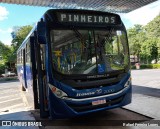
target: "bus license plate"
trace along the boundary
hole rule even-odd
[[[100,100],[92,101],[92,105],[96,105],[105,104],[106,102],[106,100],[104,99],[102,100]]]

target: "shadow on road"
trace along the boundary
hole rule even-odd
[[[114,126],[122,126],[123,124],[124,123],[129,122],[133,123],[133,122],[137,123],[151,120],[153,118],[147,117],[145,116],[128,110],[121,108],[117,108],[119,109],[114,109],[106,111],[102,111],[90,114],[84,116],[76,117],[68,119],[60,119],[54,120],[44,119],[40,119],[38,112],[39,111],[32,111],[33,114],[36,119],[42,121],[45,126]]]
[[[10,112],[1,112],[0,119],[1,120],[34,120],[34,118],[30,112],[28,111],[17,111],[15,110],[14,112],[14,110]]]
[[[160,89],[147,87],[141,86],[133,85],[132,89],[133,93],[142,94],[144,95],[151,96],[155,97],[160,98]]]

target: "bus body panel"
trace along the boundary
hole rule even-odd
[[[24,70],[22,69],[24,69],[23,65],[19,64],[18,63],[17,68],[18,77],[20,81],[23,85],[25,89],[31,88],[33,85],[32,80],[33,82],[32,73],[32,69],[30,65],[31,64],[26,64],[25,68],[26,70],[25,75],[26,73],[26,77],[24,77]],[[27,87],[26,88],[25,81],[26,80]]]
[[[18,78],[20,82],[20,83],[24,85],[24,80],[23,69],[23,65],[21,64],[17,64],[17,68]]]
[[[31,71],[36,69],[32,69],[32,63],[30,59],[29,61],[25,60],[25,65],[22,63],[17,64],[17,69],[18,77],[20,81],[20,82],[25,89],[25,91],[27,91],[25,95],[26,95],[26,98],[30,106],[33,108],[35,107],[34,104],[34,100],[33,85],[33,71]],[[31,43],[27,41],[29,40],[26,40],[26,42],[23,42],[23,46],[22,47],[19,51],[24,50],[26,45],[27,43],[27,45]],[[30,53],[29,57],[31,60],[32,55],[31,56],[31,51],[35,50],[33,49],[30,49]],[[24,59],[24,55],[25,57],[26,58],[27,58],[26,53],[26,52],[22,55]],[[32,44],[30,47],[31,48]]]
[[[79,111],[79,112],[74,110],[72,107],[68,106],[69,104],[72,105],[79,107],[83,107],[83,105],[87,105],[90,104],[91,106],[91,103],[95,100],[90,100],[82,102],[75,102],[67,100],[61,100],[54,95],[50,89],[49,88],[49,93],[50,109],[51,107],[50,112],[53,119],[62,118],[72,117],[77,116],[83,115],[89,113],[95,112],[103,110],[107,110],[115,108],[124,106],[130,103],[131,103],[132,89],[130,85],[129,87],[125,92],[120,94],[113,97],[105,97],[100,99],[106,99],[104,100],[109,101],[120,97],[123,96],[123,98],[119,103],[109,106],[103,106],[99,105],[99,107],[94,109],[89,109],[85,111]],[[98,99],[94,99],[96,100],[98,100]]]
[[[33,84],[32,70],[31,66],[28,62],[26,65],[26,79],[28,91],[30,89],[32,92]]]
[[[91,88],[78,89],[70,84],[69,83],[65,84],[65,81],[61,80],[62,79],[57,79],[56,74],[54,74],[54,70],[52,66],[52,58],[50,38],[51,37],[45,34],[49,34],[49,32],[46,32],[51,28],[46,28],[50,25],[47,20],[47,17],[50,12],[50,15],[52,11],[48,11],[43,17],[43,19],[46,23],[46,27],[45,31],[42,36],[40,40],[34,40],[37,42],[33,46],[37,44],[42,40],[41,44],[45,44],[45,52],[46,50],[44,64],[45,62],[45,70],[44,70],[47,83],[44,87],[47,89],[46,97],[48,101],[48,103],[50,115],[53,119],[62,118],[66,118],[78,116],[86,114],[103,110],[108,110],[114,108],[121,107],[131,103],[132,93],[131,80],[127,87],[125,87],[126,83],[131,77],[129,68],[126,72],[125,76],[123,76],[119,82],[115,84],[109,85],[105,85],[97,87]],[[37,73],[36,69],[32,69],[32,62],[28,63],[25,63],[25,69],[26,69],[24,74],[24,68],[22,64],[18,64],[17,66],[17,70],[18,76],[20,81],[23,85],[29,91],[28,93],[32,97],[31,101],[35,102],[33,96],[38,92],[38,88],[36,88],[40,86],[36,81],[37,85],[35,90],[34,88],[33,81],[35,81],[37,76],[38,76]],[[50,85],[55,87],[59,89],[68,95],[66,98],[59,98],[55,95],[50,87],[49,88]],[[61,23],[55,22],[57,19],[56,14],[54,14],[49,16],[53,18],[52,20],[56,23],[52,25],[60,28],[67,27],[71,27],[72,23],[67,24],[65,25]],[[28,40],[33,33],[34,31],[38,31],[37,26],[35,26],[31,32],[27,37],[18,50],[19,51],[23,50],[24,49],[26,45]],[[79,24],[75,24],[75,27],[80,28],[87,28],[87,27],[91,29],[93,26],[88,24],[86,25],[84,24],[80,26],[77,25]],[[100,100],[104,101],[106,102],[102,104],[94,105],[93,103]],[[34,57],[35,61],[34,65],[37,65],[37,60],[35,54],[35,49],[32,49],[33,54],[34,52]],[[108,27],[103,25],[96,28],[105,29]],[[120,27],[125,28],[123,24],[124,23],[122,23],[117,26]],[[101,12],[96,13],[95,11],[88,11],[94,14],[94,13],[99,14],[101,14]],[[60,10],[60,12],[65,12],[65,10]],[[46,43],[44,43],[44,38],[42,37],[46,37],[45,38]],[[81,11],[78,13],[84,12],[88,12],[86,11]],[[112,27],[115,25],[107,25]],[[39,101],[40,105],[43,102]],[[37,96],[36,99],[40,99]],[[74,11],[72,12],[76,11],[78,10],[72,10]],[[128,68],[129,66],[131,64],[128,64]],[[35,74],[34,76],[33,78],[33,73]],[[26,84],[25,86],[25,82],[26,80]],[[94,80],[98,80],[98,77],[97,79]],[[55,17],[56,20],[54,20]],[[55,12],[56,13],[57,9]],[[31,57],[33,56],[32,54]]]

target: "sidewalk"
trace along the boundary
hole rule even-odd
[[[145,69],[143,70],[131,70],[132,82],[133,85],[136,85],[146,87],[155,88],[160,89],[160,69]]]
[[[139,113],[146,116],[151,117],[155,120],[160,120],[160,99],[158,96],[156,97],[146,95],[138,93],[133,93],[132,102],[132,103],[123,107],[125,108],[132,111]],[[160,88],[160,70],[153,70],[153,75],[150,75],[151,70],[144,70],[140,71],[138,70],[134,70],[136,71],[132,71],[133,85],[136,85],[142,87],[147,87],[156,88],[158,91]],[[9,110],[9,112],[1,112],[0,115],[0,120],[35,120],[35,119],[26,107],[17,109]],[[120,127],[112,127],[115,129],[155,129],[160,129],[160,127]],[[39,129],[39,127],[15,127],[11,126],[13,127],[0,127],[0,129]],[[18,81],[15,85],[19,85]],[[63,126],[63,128],[65,128],[69,129],[69,126],[68,128]],[[59,127],[55,127],[56,129],[61,128]],[[23,102],[25,103],[24,100],[23,98]],[[145,71],[145,75],[144,73]],[[22,97],[24,97],[23,95]]]
[[[145,115],[149,117],[151,117],[155,119],[156,120],[160,120],[160,98],[153,97],[140,94],[133,94],[132,101],[132,103],[124,107],[125,108],[138,113]]]
[[[153,118],[157,120],[160,120],[160,98],[158,94],[160,94],[160,69],[147,69],[143,70],[133,70],[131,71],[132,77],[132,83],[134,88],[134,85],[139,87],[138,89],[137,87],[137,92],[132,94],[132,103],[126,106],[125,107],[125,108],[139,113]],[[147,95],[149,91],[154,93],[150,93],[150,95]],[[148,90],[148,91],[146,90],[147,88]],[[155,93],[155,98],[154,96]]]
[[[11,81],[4,81],[0,83],[0,116],[0,122],[4,121],[17,120],[35,120],[35,119],[31,113],[30,111],[29,113],[29,107],[28,109],[26,102],[25,104],[25,99],[20,90],[19,84],[20,85],[19,81],[15,81],[13,80]],[[39,129],[39,127],[31,127],[11,126],[0,126],[0,129]]]
[[[11,110],[8,112],[1,113],[0,118],[0,120],[4,121],[17,120],[35,120],[35,119],[32,115],[28,110],[24,108],[25,109],[19,109]],[[0,126],[0,129],[39,129],[39,127],[36,127],[26,126],[27,127],[23,126],[25,127],[17,126]]]
[[[145,70],[133,70],[131,71],[132,75],[132,84],[136,86],[138,86],[136,93],[133,93],[132,96],[132,103],[124,107],[125,108],[132,111],[139,113],[146,116],[151,117],[155,120],[160,120],[160,96],[159,98],[160,90],[160,69],[147,69]],[[160,127],[147,127],[147,129],[151,129],[149,128],[156,129],[160,129]],[[146,127],[139,127],[142,129],[146,129]],[[150,90],[150,94],[149,92]],[[134,90],[135,92],[135,89]]]

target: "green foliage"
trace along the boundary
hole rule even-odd
[[[153,68],[156,69],[160,69],[160,64],[152,64]]]
[[[16,31],[15,38],[13,38],[11,46],[12,44],[14,51],[18,51],[17,50],[24,40],[31,30],[32,28],[32,26],[28,25],[26,26],[21,27],[17,30]]]
[[[11,81],[15,81],[19,79],[16,77],[2,77],[4,78],[0,78],[0,82]]]
[[[144,65],[140,65],[140,69],[152,69],[153,67],[153,65],[151,64],[142,64]]]
[[[152,37],[156,37],[154,38],[160,37],[160,14],[156,17],[150,22],[145,26],[145,30],[147,31],[147,36]]]
[[[127,30],[128,34],[128,38],[130,49],[130,54],[133,55],[137,55],[139,61],[139,56],[141,49],[142,42],[144,42],[145,38],[146,40],[145,33],[142,26],[140,25],[135,25],[134,27]]]
[[[4,73],[5,71],[5,64],[0,62],[0,74]]]
[[[10,57],[12,53],[12,51],[11,47],[6,45],[1,42],[0,43],[0,54],[2,57],[4,62],[6,62],[10,61]]]
[[[131,69],[136,69],[136,67],[137,66],[133,65],[132,64]]]
[[[141,54],[140,52],[141,56],[141,60],[143,60],[143,63],[147,63],[147,64],[151,62],[151,60],[156,59],[157,61],[158,55],[158,51],[157,40],[155,38],[151,38],[149,39],[148,39],[144,42],[143,43],[141,47]]]
[[[160,69],[160,64],[142,64],[144,65],[140,65],[140,69]],[[136,69],[136,66],[131,66],[131,69]]]
[[[135,25],[134,27],[127,30],[128,34],[128,38],[130,50],[130,54],[138,57],[138,61],[142,62],[143,63],[147,64],[151,63],[151,61],[155,59],[157,63],[158,58],[160,58],[160,15],[158,15],[158,16],[146,25],[147,26]]]
[[[16,32],[12,32],[12,37],[14,37],[12,41],[12,45],[11,43],[12,49],[12,56],[10,56],[10,60],[13,60],[11,61],[16,62],[16,54],[17,50],[20,46],[24,40],[31,30],[32,28],[33,27],[29,25],[27,26],[19,27],[19,29],[16,29]]]
[[[30,31],[31,31],[32,27],[33,26],[24,26],[22,27],[16,27],[16,28],[15,32],[12,32],[11,34],[13,38],[11,46],[8,46],[4,44],[0,41],[0,57],[1,55],[3,59],[3,63],[0,62],[0,72],[4,73],[4,64],[8,64],[8,66],[9,68],[11,63],[15,63],[16,61],[16,54],[17,50]]]

